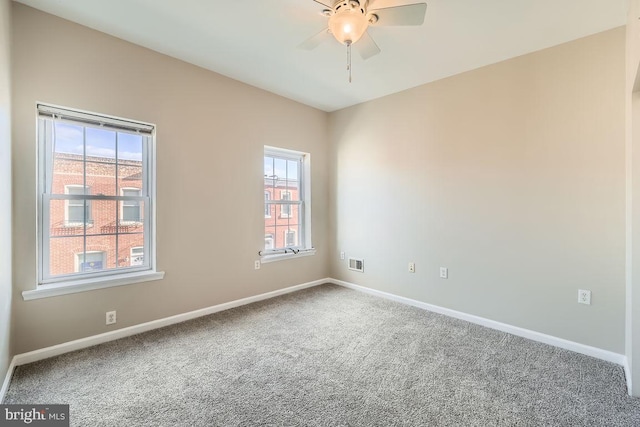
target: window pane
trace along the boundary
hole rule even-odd
[[[51,190],[51,194],[83,194],[84,178],[84,163],[82,159],[82,155],[73,155],[56,153],[53,162],[53,180]],[[71,193],[67,190],[72,186],[79,186],[78,191]]]
[[[118,167],[118,185],[119,189],[134,188],[141,190],[136,194],[124,194],[121,189],[121,195],[142,195],[143,183],[143,169],[141,166],[140,162],[124,161]]]
[[[113,230],[107,228],[110,225],[114,225],[117,217],[117,202],[112,200],[91,200],[91,212],[92,218],[90,224],[87,225],[86,231],[88,235],[103,234],[113,232]]]
[[[118,132],[118,148],[117,157],[120,162],[124,160],[131,160],[139,162],[142,162],[143,146],[143,136],[122,132]]]
[[[74,237],[58,236],[52,235],[49,241],[49,246],[50,260],[49,264],[50,274],[53,276],[71,274],[77,271],[76,268],[76,254],[84,252],[84,237]]]
[[[297,246],[297,234],[295,230],[291,229],[287,230],[285,230],[285,246],[289,247],[290,246]]]
[[[92,127],[87,126],[86,129],[86,153],[87,159],[91,157],[114,164],[116,155],[116,131]]]
[[[278,158],[274,158],[274,168],[273,173],[278,180],[285,180],[287,175],[287,164],[286,166],[287,161],[283,159]]]
[[[273,249],[277,247],[277,242],[275,238],[274,240],[274,236],[276,236],[276,226],[267,226],[269,227],[265,227],[265,249]]]
[[[82,235],[84,232],[84,224],[81,216],[78,222],[73,222],[73,218],[78,216],[77,212],[73,212],[71,222],[68,218],[70,208],[67,200],[51,200],[49,203],[49,236],[63,236]],[[84,209],[82,206],[81,208],[80,215]]]
[[[291,181],[297,181],[298,179],[298,162],[290,160],[288,161],[287,162],[287,179]]]
[[[119,233],[138,232],[142,232],[144,219],[144,207],[145,205],[143,201],[133,201],[129,200],[120,202],[119,223]]]
[[[98,271],[96,270],[114,269],[116,266],[116,236],[107,235],[107,236],[98,235],[86,236],[86,241],[87,261],[82,269],[83,266],[79,264],[79,272]],[[90,255],[90,253],[103,253],[100,255]],[[81,255],[78,262],[82,261]],[[95,262],[92,264],[89,262]]]
[[[138,233],[134,234],[126,234],[118,236],[118,257],[119,267],[124,268],[145,265],[144,252],[144,237],[143,233]]]
[[[116,167],[114,160],[91,157],[87,157],[87,160],[85,168],[86,172],[86,184],[91,190],[90,194],[98,195],[113,196],[117,195],[116,188],[116,178],[115,180]]]
[[[79,253],[76,255],[77,259],[76,265],[77,267],[77,272],[85,272],[98,271],[107,268],[106,263],[106,253],[102,251],[96,251],[94,252]]]
[[[265,191],[264,194],[265,199],[264,212],[265,217],[270,217],[271,215],[272,204],[268,202],[271,200],[270,193],[267,191]]]

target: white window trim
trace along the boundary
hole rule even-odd
[[[296,254],[292,253],[284,253],[266,254],[261,257],[261,263],[265,264],[268,263],[296,258],[304,257],[308,256],[312,256],[316,254],[316,248],[312,248],[308,250],[302,251]]]
[[[164,278],[165,272],[145,271],[129,273],[123,273],[97,279],[95,278],[88,278],[76,280],[72,282],[64,282],[42,286],[32,290],[23,291],[22,296],[25,301],[70,294],[88,291],[151,281],[160,280]]]
[[[35,289],[23,291],[23,300],[30,300],[131,284],[149,281],[162,280],[165,273],[156,269],[156,221],[157,217],[156,206],[157,191],[156,187],[157,177],[157,170],[155,125],[111,116],[51,105],[36,103],[35,116],[39,117],[41,112],[64,115],[68,113],[85,116],[92,120],[97,117],[105,123],[110,123],[119,126],[135,124],[149,133],[150,138],[146,148],[146,154],[149,162],[146,182],[149,199],[148,216],[145,228],[144,246],[149,249],[145,253],[148,262],[143,270],[127,269],[100,275],[65,278],[61,281],[42,283],[42,260],[43,254],[41,233],[49,228],[49,215],[42,215],[44,199],[40,196],[43,192],[45,184],[42,177],[52,170],[46,170],[45,162],[39,157],[38,162],[38,195],[37,199],[38,219],[37,235],[38,239],[37,265],[38,275],[38,280],[35,285]],[[42,142],[38,136],[38,155],[42,157]]]
[[[299,237],[300,240],[297,249],[302,249],[296,253],[289,252],[285,253],[278,252],[272,253],[268,250],[263,249],[259,251],[262,263],[267,263],[308,256],[312,256],[316,254],[316,250],[313,246],[311,233],[312,225],[311,219],[312,205],[311,180],[311,154],[298,151],[279,148],[265,145],[264,150],[265,156],[271,154],[281,156],[290,157],[295,160],[302,156],[303,171],[299,190],[300,194],[299,198],[303,201],[303,227],[301,227]]]

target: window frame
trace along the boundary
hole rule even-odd
[[[274,249],[268,249],[265,244],[259,252],[263,263],[271,262],[298,256],[315,255],[315,249],[312,244],[311,225],[311,154],[304,152],[264,145],[264,157],[271,157],[286,160],[292,160],[297,162],[299,167],[298,176],[298,200],[284,200],[289,206],[291,214],[292,205],[298,206],[299,225],[296,233],[298,244],[292,247],[288,246],[278,248],[275,243],[277,233],[273,235]],[[291,215],[283,215],[281,211],[274,218],[289,219]],[[271,204],[282,206],[283,200],[271,200]],[[265,229],[266,221],[263,225],[263,235],[272,234]],[[279,191],[292,193],[286,187]],[[282,225],[285,233],[289,230],[288,226]],[[277,186],[270,186],[271,191],[276,191]],[[263,181],[269,179],[264,175]]]
[[[23,299],[29,300],[115,286],[162,279],[165,273],[156,271],[156,147],[156,128],[153,124],[97,113],[36,102],[37,168],[37,252],[36,256],[37,274],[36,288],[23,292]],[[142,195],[136,199],[145,202],[145,226],[143,237],[145,252],[145,265],[136,267],[129,266],[84,273],[80,272],[53,276],[50,272],[51,256],[50,252],[51,200],[76,198],[84,200],[112,200],[118,202],[128,197],[86,194],[75,196],[52,194],[51,187],[53,182],[54,154],[51,144],[54,138],[54,125],[58,120],[85,127],[105,128],[118,132],[140,134],[147,139],[142,142],[143,174],[143,184]],[[93,252],[85,243],[85,253]],[[80,237],[92,236],[85,231]],[[81,224],[86,228],[88,224]]]

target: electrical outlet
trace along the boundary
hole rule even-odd
[[[591,291],[587,290],[578,290],[578,303],[589,305],[591,304]]]
[[[414,262],[410,262],[408,265],[408,271],[411,273],[415,273],[415,264]]]
[[[108,325],[115,324],[117,319],[116,316],[116,311],[108,311],[110,312],[106,312],[106,325]]]
[[[345,260],[345,253],[346,252],[342,251],[340,253],[340,258],[341,260]]]
[[[448,268],[444,267],[440,267],[440,278],[445,279],[449,278],[448,277]]]
[[[259,260],[255,260],[254,263],[254,268],[255,270],[259,270],[261,267],[261,261]]]

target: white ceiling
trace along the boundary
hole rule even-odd
[[[371,27],[369,32],[383,52],[365,61],[353,52],[353,82],[348,84],[346,68],[346,48],[333,39],[312,51],[297,49],[299,44],[326,27],[327,18],[320,14],[323,7],[312,0],[15,0],[22,3],[205,68],[246,83],[326,111],[333,111],[476,68],[620,26],[626,23],[627,0],[429,0],[424,25],[420,27]],[[425,0],[371,0],[370,9],[413,3]]]

